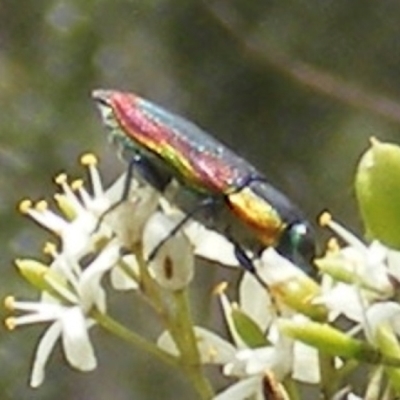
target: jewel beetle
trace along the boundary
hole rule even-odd
[[[120,146],[127,160],[153,187],[162,192],[173,179],[179,182],[183,195],[177,197],[177,205],[195,219],[206,210],[212,210],[213,219],[212,227],[226,235],[234,243],[238,260],[247,269],[252,270],[251,261],[247,258],[245,250],[249,249],[257,254],[267,247],[272,246],[282,255],[293,262],[308,273],[312,272],[311,261],[315,253],[315,241],[313,229],[298,207],[285,195],[269,183],[264,175],[248,162],[193,123],[141,97],[131,93],[112,90],[94,90],[93,97],[100,109],[105,124],[110,131],[111,139]]]

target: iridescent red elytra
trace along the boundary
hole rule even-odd
[[[105,124],[110,130],[111,138],[121,146],[124,152],[143,159],[152,168],[178,181],[184,189],[199,195],[200,198],[214,198],[223,201],[224,207],[239,225],[238,235],[233,234],[233,239],[240,244],[244,243],[254,251],[258,251],[268,246],[275,246],[280,253],[293,261],[303,268],[308,270],[310,266],[309,260],[313,257],[315,245],[312,228],[298,208],[283,194],[268,183],[264,175],[251,165],[193,123],[160,107],[134,94],[110,90],[94,90],[93,96],[100,108]],[[216,223],[215,229],[222,231],[226,230],[226,226],[221,227]]]

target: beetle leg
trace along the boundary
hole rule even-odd
[[[94,230],[96,232],[108,214],[117,208],[128,199],[133,179],[136,171],[141,175],[144,180],[158,191],[163,192],[172,179],[168,173],[155,166],[156,165],[144,157],[137,153],[135,153],[129,160],[126,175],[124,182],[120,199],[113,204],[101,215],[97,224]]]
[[[267,290],[269,290],[269,288],[267,284],[256,271],[253,260],[250,258],[242,246],[238,243],[228,237],[228,240],[233,244],[234,248],[234,253],[236,258],[241,266],[248,272],[252,274],[255,278],[261,285],[263,287]]]
[[[199,201],[197,205],[191,210],[173,227],[166,237],[159,242],[153,249],[149,255],[146,261],[151,262],[155,258],[158,252],[164,244],[180,230],[181,230],[186,223],[191,219],[195,217],[196,214],[203,210],[207,209],[207,208],[215,205],[216,197],[210,196]]]

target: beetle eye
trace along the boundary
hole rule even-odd
[[[287,226],[282,235],[277,250],[280,254],[287,258],[297,265],[307,273],[311,275],[316,273],[315,272],[312,267],[312,260],[315,256],[315,241],[313,229],[307,222],[296,222]]]

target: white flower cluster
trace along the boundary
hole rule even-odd
[[[47,243],[44,250],[52,260],[48,265],[36,260],[28,259],[16,260],[16,265],[23,276],[41,290],[40,300],[36,302],[15,301],[10,295],[5,302],[9,309],[25,312],[20,316],[7,318],[6,324],[10,330],[20,325],[41,322],[52,322],[38,344],[30,381],[31,386],[36,387],[43,382],[45,364],[57,340],[61,338],[65,356],[70,365],[82,371],[91,371],[97,366],[96,358],[87,331],[96,322],[91,316],[92,310],[106,313],[106,294],[102,286],[102,277],[110,271],[112,284],[118,290],[137,289],[142,282],[137,256],[128,250],[138,246],[143,249],[143,257],[161,240],[168,235],[174,224],[174,220],[158,210],[159,196],[151,187],[141,185],[136,181],[131,181],[129,198],[116,207],[112,206],[119,201],[126,179],[123,175],[108,189],[104,190],[94,155],[88,154],[82,157],[82,163],[88,167],[91,183],[91,193],[85,189],[80,180],[69,184],[65,174],[55,178],[63,193],[54,196],[61,213],[52,212],[43,200],[35,204],[28,200],[21,201],[20,211],[54,234],[59,242],[58,250],[54,244]],[[169,290],[177,290],[187,285],[193,277],[193,252],[189,241],[181,232],[166,242],[149,265],[149,273],[161,286]],[[85,261],[89,255],[92,261]]]
[[[165,329],[152,350],[156,355],[162,353],[172,362],[189,358],[191,363],[221,365],[224,375],[235,378],[235,383],[216,396],[203,385],[202,397],[223,400],[239,399],[289,398],[285,384],[288,380],[316,385],[324,384],[321,353],[330,355],[332,362],[330,373],[343,373],[347,365],[346,360],[389,366],[389,382],[398,379],[396,367],[400,366],[400,351],[396,336],[400,331],[400,305],[392,300],[400,278],[400,254],[374,242],[368,247],[325,214],[321,224],[330,228],[347,245],[341,248],[332,240],[326,255],[316,261],[321,279],[319,284],[271,248],[266,249],[254,263],[258,277],[244,271],[235,300],[230,301],[226,293],[226,283],[218,284],[216,290],[230,336],[228,341],[214,331],[195,326],[179,307],[186,308],[180,295],[193,279],[195,254],[224,265],[237,266],[232,245],[225,238],[191,221],[171,237],[171,232],[184,215],[170,205],[150,187],[135,180],[130,183],[128,198],[122,203],[120,197],[126,183],[126,175],[122,176],[108,189],[104,189],[94,155],[84,155],[82,162],[89,170],[91,190],[86,190],[81,181],[69,183],[65,174],[55,179],[61,190],[55,197],[60,213],[52,212],[44,201],[34,204],[28,200],[22,201],[19,210],[56,235],[59,245],[46,244],[45,253],[52,258],[50,263],[29,259],[17,260],[16,264],[21,274],[40,291],[40,300],[36,302],[15,301],[13,297],[6,298],[7,307],[24,314],[7,318],[6,323],[9,328],[37,322],[51,322],[39,342],[34,360],[30,382],[34,388],[43,382],[47,360],[57,340],[61,339],[66,359],[71,366],[82,371],[92,371],[98,363],[87,331],[99,322],[99,315],[107,315],[106,293],[102,285],[102,278],[108,273],[115,290],[140,290],[164,321]],[[345,317],[351,328],[346,331],[336,322]],[[340,382],[335,380],[337,386],[330,387],[332,395],[341,389]],[[159,249],[152,260],[147,259],[158,245]],[[388,345],[385,339],[389,334],[393,340]],[[351,393],[346,398],[357,398]]]

